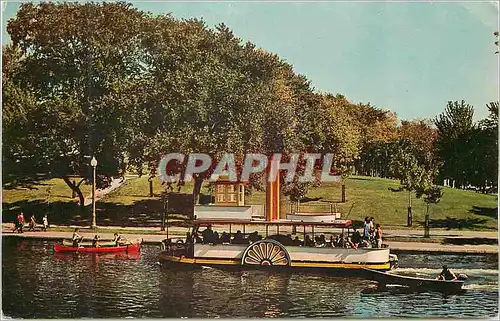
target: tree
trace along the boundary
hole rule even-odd
[[[128,147],[128,139],[131,132],[129,113],[130,104],[121,100],[121,91],[130,87],[132,82],[144,73],[144,65],[140,45],[141,27],[146,16],[129,5],[122,3],[81,4],[69,3],[43,3],[39,4],[23,3],[16,16],[7,23],[7,30],[12,40],[12,49],[4,49],[4,57],[9,54],[12,59],[8,66],[15,71],[9,71],[7,95],[9,100],[3,106],[4,111],[10,111],[2,118],[8,122],[8,127],[4,132],[4,141],[12,141],[4,150],[4,164],[10,172],[32,180],[37,180],[37,173],[51,173],[52,177],[60,177],[78,194],[82,208],[85,200],[79,185],[91,178],[90,158],[93,154],[99,160],[97,185],[103,187],[110,183],[111,177],[118,174],[121,162]],[[84,178],[78,183],[74,183],[70,178],[73,174]],[[23,111],[14,105],[22,95]],[[14,171],[14,164],[21,164],[22,171]]]
[[[434,121],[438,131],[438,138],[436,142],[437,146],[437,154],[442,162],[441,171],[441,179],[446,178],[455,180],[459,186],[465,186],[468,182],[466,171],[467,166],[470,161],[470,154],[466,147],[474,129],[473,116],[474,111],[472,106],[463,101],[459,102],[457,101],[453,102],[449,101],[444,112],[437,117]]]
[[[401,189],[408,192],[408,203],[407,226],[411,227],[413,223],[412,200],[412,193],[420,190],[424,190],[432,184],[433,180],[437,173],[437,169],[426,163],[419,162],[417,155],[418,153],[413,145],[409,141],[402,140],[399,144],[399,149],[392,161],[391,166],[391,171],[395,178],[400,179]]]
[[[362,175],[388,177],[388,171],[392,146],[391,144],[398,138],[399,134],[397,128],[397,118],[396,114],[389,111],[379,109],[369,104],[364,104],[352,105],[349,111],[353,118],[355,123],[360,130],[359,142],[360,148],[360,153],[354,164],[357,173]]]
[[[426,205],[425,228],[424,237],[429,237],[429,204],[435,204],[439,203],[442,197],[443,193],[441,188],[437,186],[420,186],[416,191],[416,197],[420,199],[423,195],[423,200]]]

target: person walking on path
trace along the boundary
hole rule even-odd
[[[43,218],[43,230],[46,231],[47,231],[48,225],[49,225],[48,222],[48,218],[46,213]]]
[[[13,232],[19,231],[19,233],[23,233],[23,227],[25,222],[24,221],[24,216],[22,211],[18,214],[17,219],[16,226]]]
[[[35,231],[36,224],[35,215],[33,214],[30,219],[29,226],[28,232],[29,231]]]

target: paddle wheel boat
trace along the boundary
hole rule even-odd
[[[397,257],[389,252],[389,248],[348,248],[344,241],[350,233],[351,220],[336,220],[328,222],[309,222],[286,220],[267,221],[263,220],[217,219],[195,219],[185,239],[175,238],[168,238],[163,241],[160,259],[163,263],[186,267],[200,267],[205,266],[226,269],[248,269],[305,270],[318,270],[340,272],[351,272],[355,274],[361,274],[367,269],[382,271],[390,270],[397,262]],[[333,244],[327,241],[313,246],[316,232],[316,237],[320,234],[326,235],[341,234],[341,244]],[[213,232],[222,233],[225,237],[207,240],[206,236]],[[297,237],[292,241],[291,234],[302,235],[302,241]],[[236,227],[241,227],[243,233],[239,231],[233,233]],[[199,232],[203,232],[204,240],[199,236]]]

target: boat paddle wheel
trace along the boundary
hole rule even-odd
[[[249,265],[272,266],[290,266],[291,261],[288,252],[282,244],[274,240],[264,239],[251,244],[245,251],[243,254],[241,262],[242,265]]]

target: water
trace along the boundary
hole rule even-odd
[[[5,317],[24,318],[112,318],[141,317],[156,318],[179,317],[338,317],[346,316],[362,318],[387,317],[453,317],[476,318],[492,317],[498,314],[498,257],[492,256],[470,255],[465,257],[453,255],[399,255],[401,269],[400,273],[423,276],[436,275],[445,262],[457,272],[469,274],[465,293],[450,295],[435,292],[410,292],[397,289],[378,291],[372,282],[359,278],[336,277],[322,274],[270,273],[261,271],[231,272],[208,268],[197,271],[180,271],[161,266],[158,262],[159,246],[145,246],[139,256],[122,255],[92,255],[54,254],[51,241],[29,240],[12,237],[3,237],[2,252],[2,310]]]

